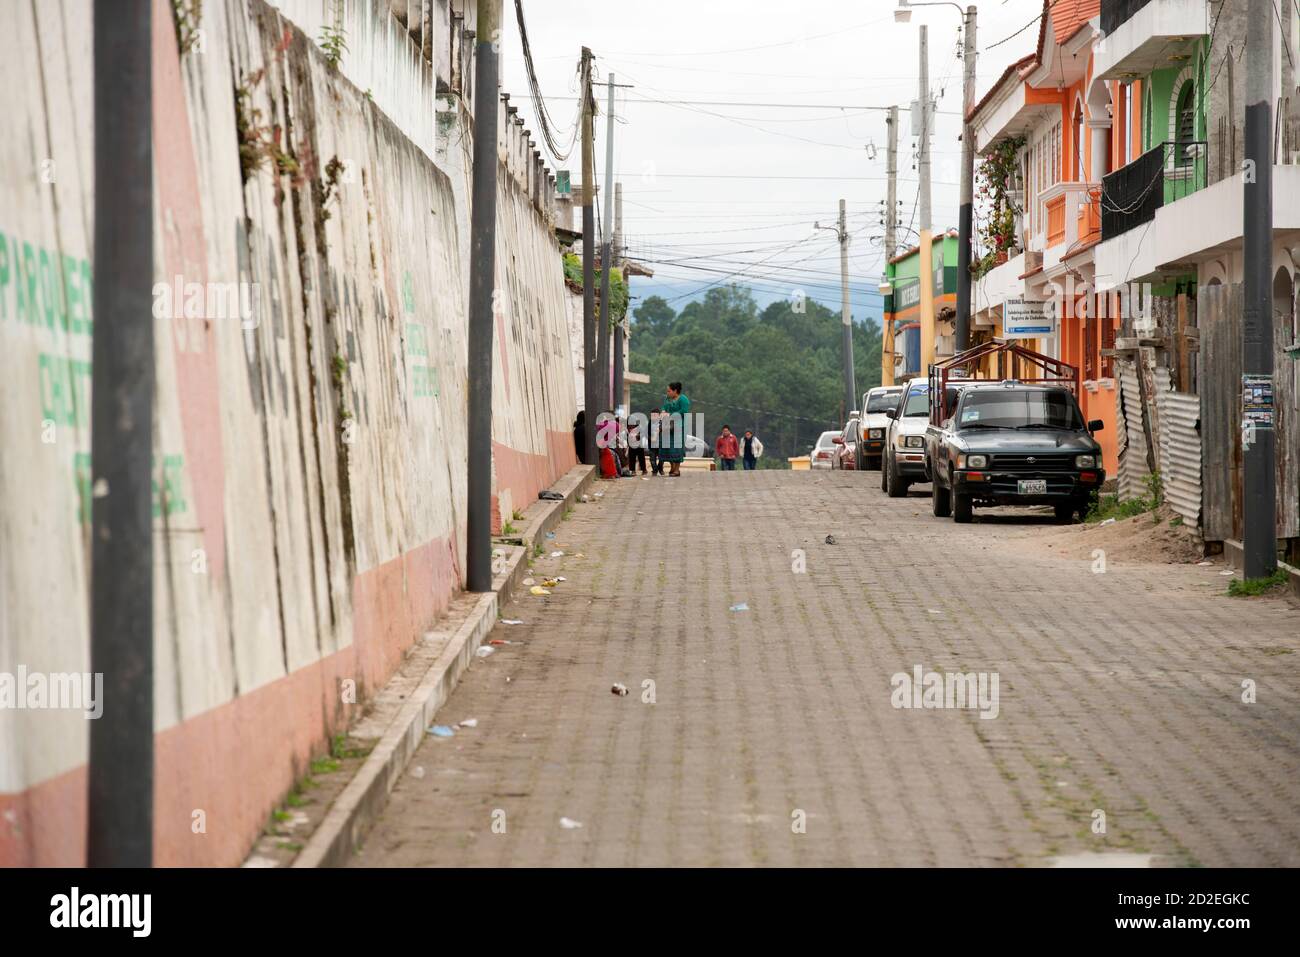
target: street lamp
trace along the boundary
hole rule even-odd
[[[957,306],[954,327],[954,353],[969,348],[971,303],[971,275],[973,216],[974,136],[968,116],[975,102],[976,31],[977,11],[973,3],[964,9],[958,3],[939,0],[932,2],[913,2],[909,0],[898,0],[898,7],[894,10],[896,23],[910,23],[912,8],[930,6],[951,6],[962,14],[964,29],[964,72],[962,122],[962,164],[959,220],[958,273]],[[928,104],[923,99],[921,105],[926,121]],[[928,224],[923,224],[923,232],[928,229]]]

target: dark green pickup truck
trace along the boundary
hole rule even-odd
[[[935,517],[952,516],[956,522],[970,522],[975,506],[1053,506],[1058,522],[1070,522],[1076,513],[1083,517],[1105,479],[1101,448],[1091,435],[1104,425],[1099,419],[1085,424],[1072,390],[1060,385],[1035,385],[1019,382],[960,381],[952,383],[946,391],[940,423],[928,426],[926,437],[926,476],[932,483],[932,506]]]

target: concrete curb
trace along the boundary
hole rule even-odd
[[[509,550],[504,568],[493,578],[492,592],[478,595],[460,621],[440,622],[442,632],[450,632],[445,645],[408,696],[351,781],[344,787],[290,866],[296,868],[334,867],[344,865],[376,820],[410,760],[422,742],[427,729],[498,620],[498,609],[511,597],[526,574],[529,555],[535,543],[558,525],[565,512],[590,484],[596,472],[592,466],[575,466],[552,489],[565,496],[562,500],[538,500],[525,512],[523,532],[499,544]],[[389,684],[402,680],[396,674]]]
[[[1224,556],[1230,566],[1237,571],[1242,571],[1244,567],[1244,554],[1242,542],[1229,539],[1223,542]],[[1278,561],[1278,568],[1287,572],[1289,576],[1289,587],[1291,592],[1295,597],[1300,598],[1300,570],[1284,562]]]

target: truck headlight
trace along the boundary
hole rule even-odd
[[[961,456],[967,468],[978,469],[986,468],[988,463],[987,456],[982,454],[973,454],[969,455]]]
[[[923,448],[924,444],[923,437],[918,435],[914,435],[910,436],[906,436],[904,444],[906,448]]]
[[[1096,456],[1089,454],[1075,456],[1075,466],[1079,468],[1089,468],[1096,467]]]
[[[868,430],[868,437],[872,439],[877,439],[881,438],[883,434],[883,430],[879,428],[872,428]]]

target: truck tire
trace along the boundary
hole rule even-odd
[[[887,456],[883,456],[881,462],[881,471],[880,485],[882,492],[888,492],[888,471],[886,467],[887,463]]]
[[[935,517],[945,518],[950,515],[951,509],[950,492],[936,479],[932,483],[932,512]]]
[[[907,483],[902,479],[897,470],[897,462],[895,459],[891,464],[888,473],[888,482],[887,493],[889,497],[896,498],[905,497],[907,493],[908,487]]]
[[[1055,519],[1058,524],[1072,524],[1075,513],[1078,508],[1077,502],[1069,501],[1071,502],[1059,503],[1054,506]]]
[[[973,515],[973,497],[968,493],[959,493],[955,491],[951,493],[952,517],[956,523],[971,523]]]

